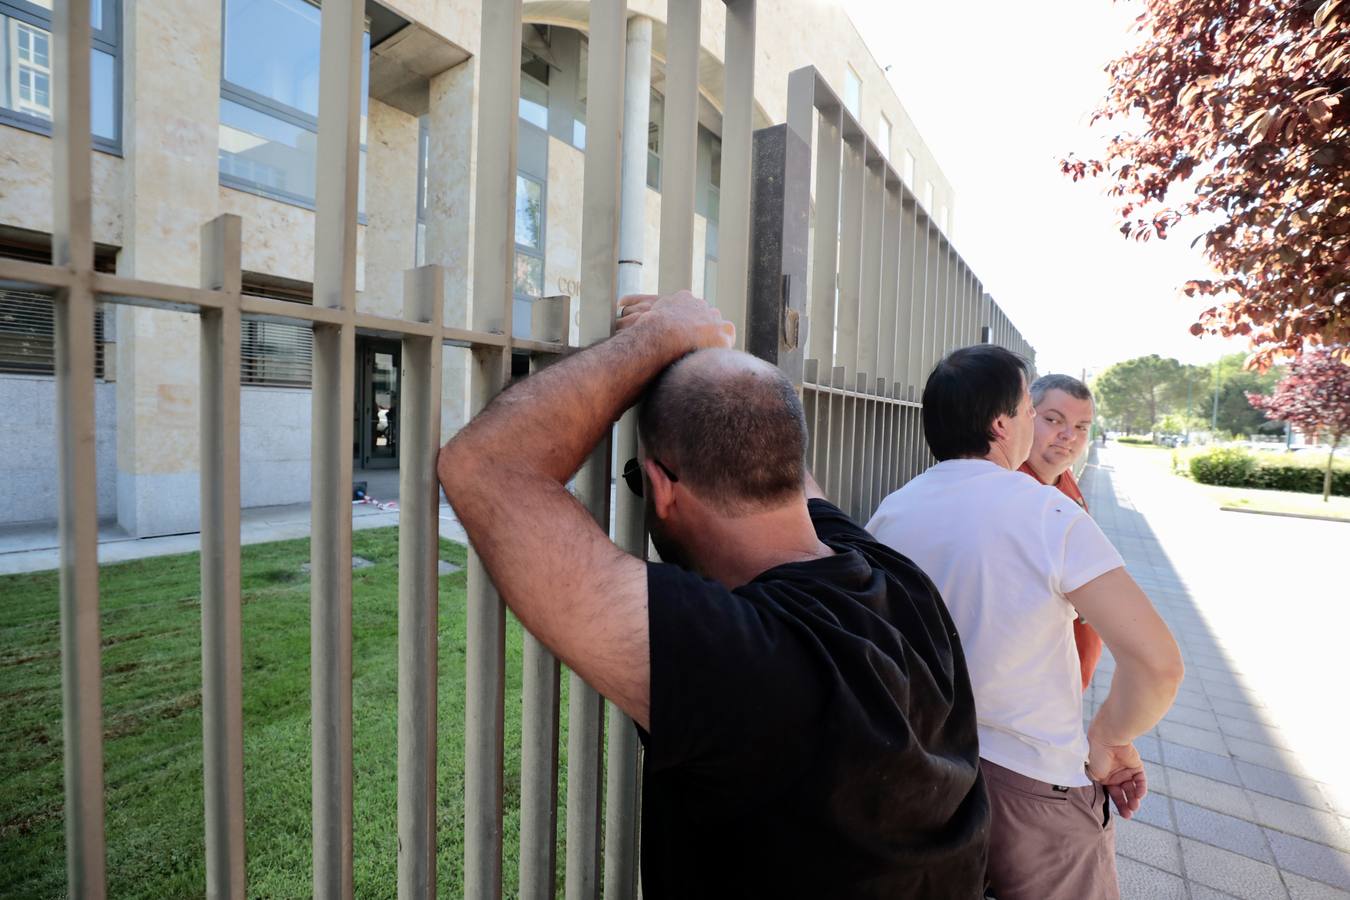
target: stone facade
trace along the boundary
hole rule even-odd
[[[237,213],[243,220],[242,266],[249,277],[303,284],[313,282],[313,209],[222,184],[218,166],[221,126],[222,0],[121,0],[122,154],[94,153],[94,240],[117,249],[117,270],[127,276],[195,286],[200,280],[200,226],[221,213]],[[480,11],[479,0],[384,0],[385,8],[452,48],[458,63],[426,78],[424,108],[411,108],[405,96],[369,98],[364,223],[358,230],[357,303],[362,311],[397,317],[403,309],[403,274],[422,258],[447,268],[446,324],[465,326],[471,321],[473,183]],[[110,345],[108,379],[99,383],[99,511],[138,536],[197,530],[199,517],[198,324],[192,315],[122,306],[109,314],[116,342]],[[760,0],[757,17],[756,125],[783,121],[789,71],[813,63],[840,92],[847,67],[862,78],[860,120],[875,140],[880,114],[891,123],[891,159],[914,155],[916,194],[932,181],[936,206],[955,212],[950,187],[847,16],[833,4],[805,0]],[[305,501],[309,495],[309,391],[245,385],[242,414],[242,502],[247,506]],[[0,406],[36,411],[17,427],[0,430],[0,451],[19,475],[0,487],[0,524],[49,519],[55,516],[55,472],[51,465],[50,379],[0,374]],[[552,134],[548,140],[543,294],[579,293],[583,152]],[[0,124],[0,227],[50,233],[52,181],[49,138]],[[722,0],[703,0],[702,123],[715,132],[720,114],[725,17]],[[448,436],[466,421],[467,352],[446,348],[442,431]],[[583,0],[527,0],[525,21],[585,32],[588,4]],[[660,193],[648,190],[643,289],[656,289]],[[665,0],[629,0],[630,12],[653,18],[653,58],[664,60]],[[424,116],[430,136],[421,245],[418,226],[419,116]],[[699,215],[694,236],[694,290],[704,288],[706,219]]]

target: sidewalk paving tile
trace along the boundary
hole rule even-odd
[[[1251,900],[1281,900],[1288,895],[1275,867],[1231,852],[1186,838],[1181,838],[1182,853],[1188,879]]]
[[[1174,799],[1173,808],[1178,830],[1181,835],[1205,842],[1265,862],[1275,862],[1261,829],[1250,822],[1179,800]]]
[[[1216,733],[1220,733],[1221,731],[1217,717],[1211,712],[1184,706],[1174,705],[1164,717],[1163,722],[1168,723],[1175,723]]]
[[[1247,762],[1238,762],[1236,766],[1243,784],[1252,790],[1300,803],[1322,810],[1331,810],[1332,806],[1316,782]]]
[[[1236,760],[1247,762],[1295,775],[1307,775],[1306,771],[1296,755],[1286,750],[1264,743],[1236,737],[1226,737],[1226,741],[1232,757]]]
[[[1179,723],[1164,721],[1159,723],[1157,731],[1162,739],[1186,746],[1220,755],[1226,754],[1229,750],[1223,737],[1216,730],[1211,731]]]
[[[1241,900],[1241,898],[1235,898],[1233,895],[1210,888],[1206,886],[1197,884],[1190,884],[1191,900]]]
[[[1247,792],[1241,787],[1176,769],[1166,769],[1166,775],[1171,796],[1176,799],[1251,821],[1254,815],[1253,804]]]
[[[1126,857],[1117,857],[1117,868],[1122,900],[1187,900],[1188,895],[1185,883],[1175,875]]]
[[[1263,830],[1269,840],[1279,866],[1284,869],[1330,884],[1345,890],[1350,890],[1350,854],[1268,828]]]
[[[1132,820],[1125,820],[1116,818],[1116,843],[1117,853],[1178,875],[1182,874],[1180,845],[1177,836],[1167,829]]]
[[[1129,821],[1133,823],[1142,823],[1167,830],[1170,834],[1174,829],[1168,794],[1165,787],[1161,783],[1154,785],[1155,774],[1150,771],[1149,793],[1141,802],[1140,807]],[[1124,821],[1117,816],[1117,822]]]
[[[1212,753],[1163,740],[1162,743],[1164,762],[1169,768],[1179,769],[1236,785],[1243,785],[1238,771],[1229,757]]]
[[[1272,725],[1265,723],[1246,720],[1218,714],[1216,716],[1221,732],[1226,736],[1236,737],[1277,747],[1288,748],[1288,742],[1279,729]]]
[[[1252,820],[1275,829],[1350,852],[1350,821],[1334,814],[1264,794],[1247,791],[1247,797],[1254,810]]]
[[[1288,872],[1284,872],[1283,877],[1289,889],[1292,900],[1350,900],[1350,892]]]

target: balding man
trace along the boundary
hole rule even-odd
[[[829,502],[806,498],[805,422],[794,388],[775,367],[729,348],[732,332],[713,308],[687,294],[625,298],[619,333],[507,389],[442,450],[437,469],[446,494],[506,603],[537,638],[636,722],[645,747],[642,870],[648,900],[701,897],[980,897],[991,814],[979,771],[973,696],[953,624],[930,581],[909,560],[878,544]],[[646,500],[650,531],[665,563],[652,565],[621,551],[563,487],[608,429],[646,391],[639,417],[640,457],[626,468],[625,481]]]

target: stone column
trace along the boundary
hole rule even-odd
[[[118,272],[131,277],[187,285],[200,284],[199,229],[218,213],[218,120],[221,55],[221,0],[127,0],[123,5],[125,46],[123,74],[124,229]],[[121,525],[137,537],[199,530],[199,326],[195,315],[119,306],[117,316],[117,513]]]
[[[444,325],[469,328],[472,276],[472,242],[475,127],[478,96],[476,56],[430,79],[429,155],[426,221],[426,263],[444,265],[448,272]],[[467,389],[469,352],[449,347],[444,352],[442,415],[442,440],[454,434],[466,422],[468,412]]]

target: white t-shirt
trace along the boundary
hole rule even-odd
[[[1084,510],[1055,488],[981,458],[942,461],[884,499],[866,529],[920,566],[937,586],[959,631],[976,701],[981,758],[1035,779],[1061,786],[1089,785],[1084,769],[1089,747],[1083,726],[1081,676],[1071,624],[1077,614],[1064,595],[1124,564],[1119,554]]]

